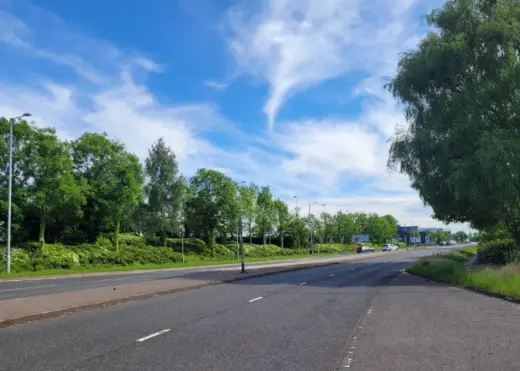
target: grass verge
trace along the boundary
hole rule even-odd
[[[469,289],[494,296],[515,301],[520,301],[520,264],[511,264],[501,267],[467,267],[463,264],[465,260],[476,253],[476,247],[473,247],[450,253],[445,253],[434,256],[421,259],[414,263],[407,271],[412,274],[425,278],[449,284],[455,286]]]
[[[102,266],[84,267],[80,266],[67,269],[51,269],[32,271],[11,272],[10,274],[5,273],[5,267],[0,264],[1,273],[0,274],[0,280],[21,277],[35,277],[57,275],[63,275],[89,273],[118,272],[124,272],[140,270],[153,270],[162,269],[185,268],[207,266],[212,266],[236,264],[241,261],[236,259],[228,260],[208,260],[198,260],[181,263],[156,264],[117,266]],[[337,252],[332,254],[317,254],[313,255],[309,254],[281,256],[249,257],[244,258],[246,263],[298,259],[313,257],[338,255]]]

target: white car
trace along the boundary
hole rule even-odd
[[[382,250],[383,252],[392,251],[397,251],[399,250],[399,246],[394,244],[385,244],[383,245],[382,246]]]

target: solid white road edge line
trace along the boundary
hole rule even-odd
[[[171,331],[170,329],[164,329],[164,330],[157,332],[142,338],[138,339],[137,338],[137,342],[142,342],[165,333]]]
[[[263,299],[263,297],[259,297],[249,300],[250,303]]]

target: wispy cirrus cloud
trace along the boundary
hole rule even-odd
[[[396,59],[396,52],[402,48],[404,42],[413,35],[407,25],[407,12],[420,0],[397,0],[390,3],[386,0],[377,0],[368,2],[359,0],[331,0],[318,2],[311,0],[292,1],[288,0],[270,0],[265,2],[261,10],[252,12],[247,8],[235,8],[229,11],[229,22],[232,35],[228,43],[240,69],[244,72],[266,81],[269,85],[269,96],[264,106],[264,112],[267,117],[268,126],[272,129],[279,111],[286,100],[296,93],[325,81],[345,74],[352,71],[375,72],[387,63],[388,58]],[[380,9],[388,9],[391,11],[382,13]]]

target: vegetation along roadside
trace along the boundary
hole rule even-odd
[[[407,271],[412,274],[425,278],[469,289],[514,301],[520,301],[520,248],[513,239],[502,239],[481,243],[478,247],[471,247],[454,252],[441,254],[421,259],[414,263]],[[468,258],[477,254],[477,259],[474,265],[465,264]]]

